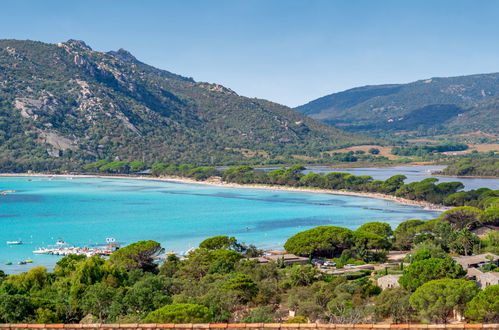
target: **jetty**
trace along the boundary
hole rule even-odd
[[[84,255],[88,257],[95,256],[109,256],[120,247],[120,244],[113,241],[101,247],[84,247],[68,246],[64,246],[68,243],[61,244],[58,242],[63,242],[58,240],[57,247],[51,248],[40,248],[33,251],[34,254],[57,255],[57,256],[78,255]]]

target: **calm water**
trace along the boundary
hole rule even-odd
[[[59,257],[32,254],[33,249],[54,244],[59,238],[76,245],[88,245],[104,242],[106,237],[112,237],[127,244],[140,240],[152,239],[161,243],[166,249],[182,252],[194,246],[207,237],[223,234],[236,236],[239,240],[265,248],[281,248],[286,239],[297,232],[319,225],[337,225],[354,229],[367,221],[385,221],[394,226],[405,220],[414,218],[427,219],[434,218],[437,213],[388,201],[369,198],[312,193],[271,191],[258,189],[237,189],[188,184],[126,179],[107,179],[87,178],[77,179],[33,177],[0,177],[0,190],[18,190],[19,192],[0,197],[0,269],[10,273],[27,270],[35,265],[53,266]],[[6,241],[23,240],[26,244],[17,246],[7,246]],[[19,260],[33,259],[33,265],[16,265]],[[7,261],[14,262],[12,266],[4,265]]]
[[[325,173],[334,172],[347,172],[356,175],[367,175],[372,177],[376,180],[385,180],[394,175],[399,174],[405,175],[407,178],[404,183],[407,183],[422,180],[431,176],[439,179],[439,182],[446,182],[457,181],[462,182],[465,186],[465,190],[477,189],[479,188],[486,187],[494,190],[499,189],[499,179],[481,178],[444,177],[435,175],[431,175],[431,172],[443,169],[446,166],[399,166],[395,167],[369,168],[347,168],[337,169],[322,167],[308,167],[306,172],[321,172]]]

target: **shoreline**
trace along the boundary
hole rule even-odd
[[[499,176],[476,176],[454,175],[443,174],[435,173],[430,174],[432,175],[442,177],[447,177],[466,178],[471,178],[488,179],[499,179]]]
[[[429,211],[443,212],[452,208],[421,201],[416,201],[379,193],[359,192],[336,190],[332,190],[306,187],[293,187],[276,185],[256,184],[246,184],[228,183],[221,181],[198,181],[188,178],[172,176],[152,177],[147,176],[113,175],[85,174],[56,174],[34,173],[0,173],[0,177],[11,177],[22,176],[27,177],[31,176],[74,178],[102,178],[129,179],[180,183],[191,184],[199,184],[211,186],[230,188],[253,189],[258,189],[280,191],[301,192],[318,193],[359,197],[371,198],[389,200],[404,205],[417,206]]]

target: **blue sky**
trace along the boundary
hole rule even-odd
[[[424,0],[402,1],[267,0],[224,0],[132,1],[123,0],[77,1],[58,0],[46,1],[2,0],[0,4],[0,38],[27,39],[54,42],[76,39],[85,40],[94,50],[103,51],[125,48],[145,63],[202,81],[221,83],[244,96],[264,98],[291,106],[299,105],[321,96],[361,85],[406,82],[437,76],[451,76],[499,71],[499,1]]]

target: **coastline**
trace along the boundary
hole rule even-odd
[[[442,177],[447,177],[466,178],[470,178],[489,179],[499,179],[499,176],[470,176],[460,175],[456,175],[440,174],[436,172],[434,172],[430,174],[430,175]]]
[[[220,181],[197,181],[193,179],[183,177],[169,176],[154,177],[144,176],[122,175],[77,174],[57,174],[35,173],[0,173],[0,177],[32,176],[72,178],[104,178],[127,179],[155,181],[170,182],[192,184],[198,184],[228,188],[249,189],[259,189],[281,191],[316,193],[362,197],[389,200],[401,204],[421,207],[426,210],[432,211],[443,212],[451,208],[427,202],[410,200],[390,195],[378,193],[358,192],[339,190],[332,190],[316,188],[292,187],[276,185],[256,184],[246,184],[228,183]]]

